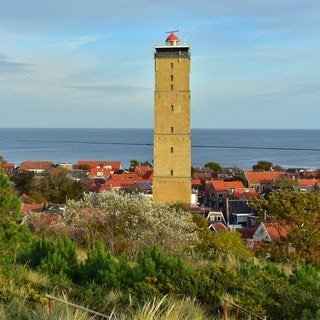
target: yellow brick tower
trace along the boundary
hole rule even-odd
[[[179,45],[179,39],[172,31],[166,40],[166,46],[155,46],[155,82],[154,105],[154,164],[153,197],[155,202],[160,203],[180,203],[186,206],[190,206],[191,200],[191,147],[190,124],[190,90],[189,86],[190,64],[190,50],[189,46],[183,45]]]

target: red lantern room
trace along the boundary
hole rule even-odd
[[[171,32],[169,36],[168,36],[166,40],[166,44],[169,46],[176,46],[180,41],[180,39],[173,33],[175,32]]]

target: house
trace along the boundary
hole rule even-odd
[[[226,214],[226,218],[228,222],[228,224],[232,225],[236,228],[249,227],[255,227],[255,228],[259,225],[258,221],[258,217],[259,217],[257,213],[255,213],[249,205],[248,201],[244,200],[231,200],[227,199]]]
[[[1,163],[0,168],[1,168],[8,174],[12,174],[14,171],[14,163],[9,163],[7,162],[2,164]]]
[[[251,171],[244,171],[244,175],[247,182],[247,187],[255,189],[261,192],[269,190],[273,189],[272,188],[273,183],[280,178],[284,177],[286,174],[285,172],[273,171],[265,171],[261,172]]]
[[[274,222],[272,223],[261,223],[260,225],[255,232],[253,236],[253,240],[256,241],[260,241],[277,242],[281,241],[283,239],[287,238],[288,226],[284,226]]]
[[[151,166],[147,165],[143,166],[144,165],[139,165],[141,166],[136,166],[134,169],[134,173],[135,173],[142,178],[149,172],[153,172],[153,168]]]
[[[77,168],[88,168],[88,170],[95,168],[102,168],[109,169],[111,172],[112,173],[116,172],[121,169],[121,162],[119,161],[93,161],[89,160],[91,161],[77,161]]]
[[[112,169],[101,166],[101,167],[90,168],[88,177],[92,179],[108,179],[111,175],[113,173]]]
[[[27,203],[22,203],[21,208],[23,214],[25,214],[33,212],[43,212],[44,210],[44,204],[42,203],[31,204]]]
[[[223,213],[219,211],[210,211],[207,216],[206,219],[207,220],[209,224],[220,222],[224,223],[226,226],[226,222]]]
[[[310,179],[298,179],[298,182],[299,186],[308,187],[314,187],[318,184],[320,183],[320,179],[317,179],[314,178]]]
[[[235,189],[232,195],[232,199],[237,200],[247,200],[245,201],[251,200],[260,195],[261,193],[257,190],[249,188],[237,188],[239,189]]]
[[[229,181],[213,180],[211,181],[206,183],[206,187],[208,188],[208,200],[211,204],[213,208],[218,209],[218,210],[225,207],[225,202],[227,197],[232,195],[232,194],[235,190],[236,189],[240,188],[241,189],[245,187],[241,181]]]
[[[131,191],[134,184],[138,182],[148,182],[146,181],[141,178],[135,173],[125,173],[121,174],[115,174],[111,175],[109,179],[103,184],[98,188],[97,192],[101,192],[105,190],[110,191],[130,190]]]
[[[24,161],[19,165],[18,170],[20,171],[24,171],[38,173],[42,173],[48,171],[49,169],[54,167],[54,165],[52,161]]]
[[[215,233],[223,230],[226,231],[228,230],[227,226],[224,223],[220,222],[216,222],[211,224],[210,223],[209,228],[210,230]]]

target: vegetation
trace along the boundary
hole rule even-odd
[[[319,236],[318,223],[320,208],[319,193],[305,194],[284,190],[271,193],[268,199],[262,198],[252,201],[259,212],[272,212],[277,222],[289,224],[288,239],[297,250],[294,261],[285,251],[278,250],[278,255],[282,264],[255,257],[248,251],[237,233],[228,231],[211,234],[202,216],[193,216],[178,207],[154,205],[140,195],[103,193],[99,195],[88,194],[81,200],[68,200],[66,218],[69,224],[86,230],[87,237],[84,242],[76,242],[63,235],[52,237],[45,235],[39,236],[31,233],[26,225],[17,223],[20,204],[6,175],[0,171],[0,319],[43,319],[47,317],[47,304],[46,293],[62,297],[76,303],[109,315],[113,313],[119,319],[214,319],[218,317],[223,296],[260,315],[265,315],[270,319],[316,319],[320,314],[320,297],[319,246],[317,242]],[[62,304],[54,303],[50,319],[90,319],[90,315],[75,310]]]
[[[273,167],[273,163],[272,162],[264,161],[258,161],[257,164],[253,165],[252,168],[253,171],[268,171]]]
[[[221,172],[222,170],[222,168],[219,163],[213,162],[209,162],[205,164],[204,167],[207,168],[208,168],[215,172]]]
[[[17,172],[13,174],[12,179],[16,188],[19,192],[19,194],[25,194],[33,201],[39,203],[57,203],[64,204],[67,199],[80,199],[85,188],[85,184],[83,182],[75,181],[69,178],[66,169],[55,169],[48,173],[45,173],[41,175],[36,175],[31,172]]]
[[[264,216],[265,212],[269,213],[269,219],[283,226],[287,229],[288,233],[287,243],[292,245],[295,249],[297,254],[302,258],[310,262],[313,262],[320,266],[320,244],[319,240],[320,234],[320,192],[302,193],[297,191],[281,190],[279,191],[273,191],[268,198],[260,197],[253,200],[252,205]]]

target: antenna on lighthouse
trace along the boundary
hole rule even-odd
[[[171,33],[180,32],[180,30],[173,30],[169,31],[164,32],[166,33]]]

